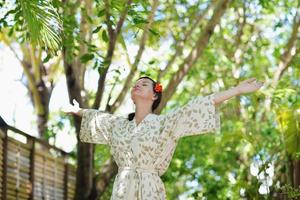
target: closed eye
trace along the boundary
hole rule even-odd
[[[142,86],[147,86],[149,84],[142,84]],[[138,86],[136,85],[134,86],[132,87],[134,87]]]

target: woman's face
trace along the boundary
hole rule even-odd
[[[131,97],[134,103],[137,99],[152,100],[154,101],[156,99],[155,94],[153,91],[153,82],[150,80],[146,78],[142,78],[136,81],[136,82],[131,89]]]

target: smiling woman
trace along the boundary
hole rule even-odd
[[[89,109],[80,109],[78,105],[68,112],[82,116],[81,128],[79,137],[82,142],[104,144],[109,145],[113,156],[118,166],[118,172],[113,185],[111,200],[166,200],[166,194],[164,185],[160,177],[165,173],[170,163],[179,139],[186,136],[196,135],[215,132],[220,130],[220,116],[218,111],[216,105],[235,95],[252,91],[259,89],[261,84],[255,83],[253,78],[243,82],[238,86],[229,90],[202,97],[195,97],[183,106],[170,111],[166,114],[162,115],[156,115],[153,112],[158,106],[162,96],[162,86],[149,77],[141,77],[135,83],[131,90],[131,98],[135,106],[135,113],[131,113],[128,117],[112,114],[97,110]]]

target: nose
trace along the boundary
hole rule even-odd
[[[135,89],[140,88],[140,86],[139,85],[135,85],[134,88]]]

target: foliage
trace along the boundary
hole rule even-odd
[[[6,12],[0,20],[0,29],[9,28],[9,33],[10,37],[14,31],[21,33],[21,41],[30,40],[33,44],[38,44],[44,47],[54,55],[58,49],[59,50],[61,46],[61,31],[62,33],[61,20],[56,9],[53,5],[50,0],[28,0],[24,1],[20,0],[16,0],[16,1],[12,9],[8,5],[6,8],[3,4],[2,12]]]
[[[291,185],[286,184],[285,186],[284,184],[284,186],[279,189],[281,189],[283,194],[286,194],[289,200],[295,200],[300,198],[300,188],[298,189],[293,188]]]
[[[295,42],[293,57],[276,87],[270,86],[275,73],[283,61],[282,54],[286,50],[294,22],[294,17],[299,9],[297,1],[264,0],[246,1],[234,0],[214,30],[207,46],[177,88],[174,94],[164,110],[163,114],[176,107],[184,105],[193,96],[204,95],[230,88],[249,77],[254,77],[267,83],[263,90],[254,94],[240,96],[227,101],[220,107],[222,127],[220,134],[209,134],[189,137],[180,139],[168,171],[162,176],[169,199],[272,199],[282,186],[282,191],[296,199],[299,191],[286,185],[290,183],[290,165],[292,159],[299,159],[300,142],[299,121],[300,92],[299,41]],[[50,49],[57,50],[62,45],[66,51],[64,61],[70,64],[79,63],[75,69],[98,75],[102,73],[110,63],[106,58],[107,50],[111,40],[107,24],[116,27],[126,1],[113,0],[109,1],[111,18],[106,19],[104,1],[92,1],[91,6],[86,6],[90,1],[70,1],[62,2],[58,0],[48,1],[28,0],[30,1],[16,1],[14,8],[7,11],[0,21],[1,30],[18,43],[22,43],[28,38]],[[213,13],[210,9],[198,24],[193,23],[214,1],[195,1],[175,0],[173,1],[160,1],[149,36],[146,42],[145,52],[138,67],[138,75],[149,75],[155,78],[174,56],[173,62],[161,81],[165,87],[178,70],[185,57],[193,48]],[[118,37],[111,67],[109,71],[103,101],[114,100],[120,92],[134,60],[151,8],[150,2],[135,0],[129,8],[121,33]],[[95,174],[99,171],[110,156],[109,147],[97,145],[95,151]],[[86,84],[82,91],[87,99],[87,105],[91,105],[96,96],[94,88]],[[50,121],[56,126],[50,126],[48,137],[53,137],[57,127],[66,123],[63,118],[56,121],[54,116]],[[113,181],[102,199],[109,199]],[[91,84],[92,79],[86,78],[85,82]],[[44,60],[57,59],[54,55]],[[189,30],[193,30],[189,36],[185,37]]]

